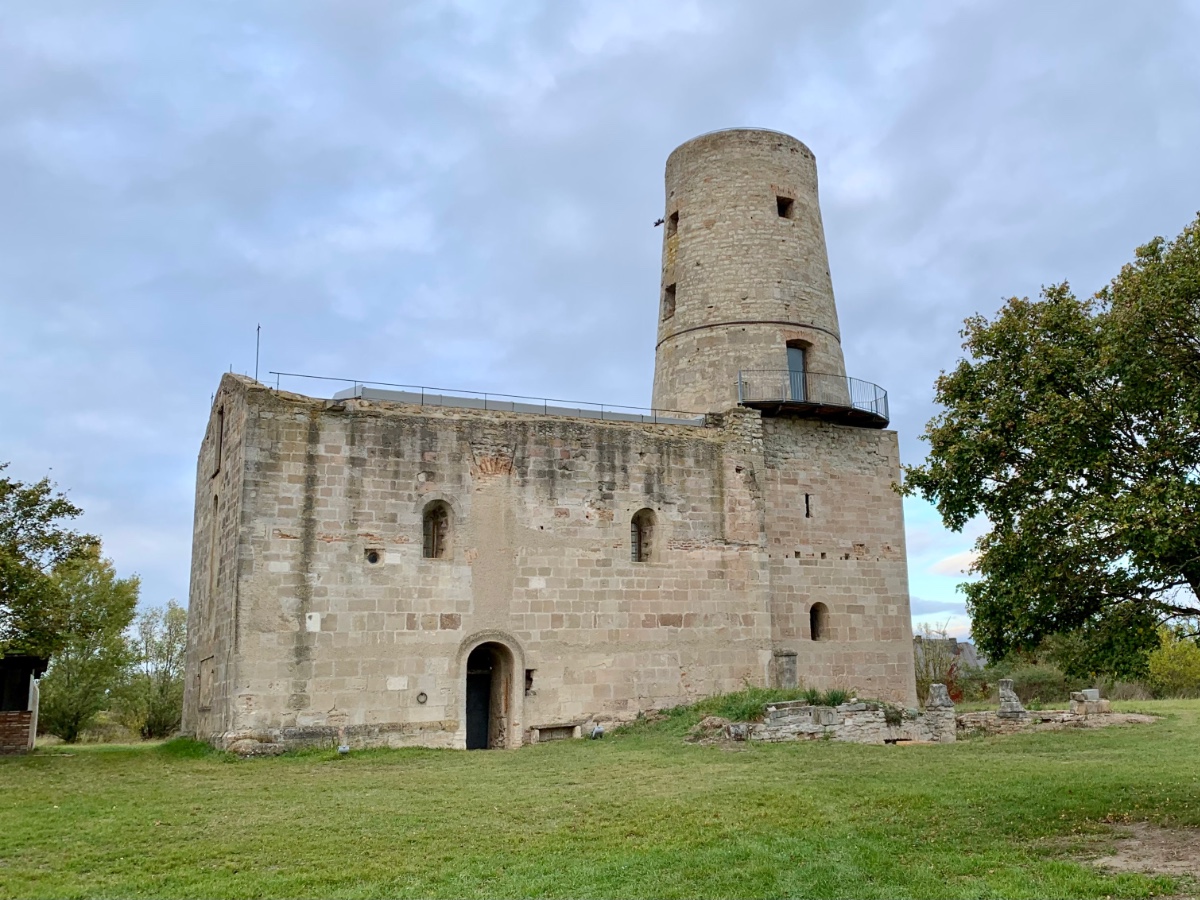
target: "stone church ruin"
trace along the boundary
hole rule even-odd
[[[908,708],[916,705],[909,605],[898,452],[884,390],[846,375],[820,213],[814,155],[796,139],[771,131],[736,129],[702,135],[677,148],[668,158],[653,409],[635,413],[357,385],[328,399],[292,394],[231,373],[222,378],[199,454],[190,594],[184,731],[223,747],[251,754],[307,745],[497,748],[588,734],[594,725],[752,685],[841,687]]]

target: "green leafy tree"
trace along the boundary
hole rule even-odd
[[[29,485],[3,475],[8,463],[0,463],[0,656],[27,654],[45,658],[51,656],[63,641],[66,621],[66,604],[52,575],[56,566],[83,554],[96,543],[96,538],[67,528],[66,522],[79,516],[82,511],[58,492],[47,478]]]
[[[1180,628],[1164,628],[1160,628],[1160,646],[1150,654],[1148,662],[1148,680],[1154,693],[1159,696],[1200,696],[1200,647],[1194,639],[1186,636]]]
[[[1104,673],[1126,678],[1144,675],[1148,652],[1157,645],[1159,623],[1196,621],[1200,576],[1200,216],[1173,242],[1157,238],[1141,248],[1109,286],[1090,299],[1077,299],[1065,283],[1044,289],[1040,299],[1011,298],[991,321],[979,315],[967,319],[962,333],[967,357],[936,381],[936,400],[944,409],[926,427],[929,455],[923,466],[906,467],[904,491],[934,502],[948,528],[960,530],[975,517],[985,517],[991,528],[977,540],[976,582],[964,585],[975,638],[986,655],[997,660],[1014,651],[1033,651],[1051,634],[1073,634],[1078,638],[1070,666],[1078,675]]]
[[[146,738],[168,737],[178,730],[181,723],[184,687],[183,665],[186,642],[186,610],[171,599],[165,609],[155,608],[139,614],[128,639],[131,665],[116,698],[114,711],[122,724]]]
[[[140,582],[136,576],[124,579],[117,578],[111,561],[102,559],[97,546],[90,553],[60,564],[53,574],[57,589],[65,600],[64,642],[53,657],[48,672],[41,682],[39,728],[60,737],[68,743],[74,742],[108,704],[110,692],[119,685],[123,673],[129,662],[129,648],[124,633],[134,619]]]

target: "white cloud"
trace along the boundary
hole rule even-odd
[[[1148,237],[1175,234],[1194,214],[1192,149],[1200,142],[1200,37],[1194,4],[1141,7],[1073,2],[1024,8],[982,1],[897,13],[857,4],[626,0],[585,4],[472,2],[133,6],[106,0],[6,8],[0,39],[0,347],[0,415],[15,428],[0,450],[24,479],[52,473],[72,495],[96,498],[87,526],[107,534],[120,571],[142,571],[148,597],[185,596],[190,538],[189,485],[213,387],[222,371],[253,369],[255,324],[263,323],[263,368],[638,404],[648,402],[657,304],[663,161],[677,143],[709,129],[754,123],[795,134],[818,154],[824,220],[849,372],[888,389],[904,462],[920,461],[935,375],[957,360],[961,319],[1064,277],[1086,292],[1104,284]],[[932,603],[958,601],[946,576],[960,577],[974,532],[949,535],[926,504],[907,503],[912,592]]]
[[[928,568],[930,572],[941,575],[959,576],[965,574],[969,568],[978,558],[979,554],[974,550],[967,550],[950,555],[939,560]]]

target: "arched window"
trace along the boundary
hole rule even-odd
[[[631,562],[646,562],[650,561],[653,551],[655,520],[654,512],[647,507],[635,513],[631,520]]]
[[[450,532],[450,511],[448,505],[441,501],[435,501],[426,506],[423,516],[423,557],[428,558],[447,558],[449,554]]]
[[[828,611],[826,605],[818,602],[812,605],[810,609],[810,635],[812,640],[819,641],[828,639]]]

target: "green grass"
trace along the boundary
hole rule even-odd
[[[1027,734],[937,746],[882,747],[816,742],[727,749],[684,745],[679,737],[692,710],[597,741],[556,742],[511,752],[361,751],[342,759],[326,751],[242,762],[185,740],[148,748],[56,747],[30,757],[0,759],[0,896],[75,897],[172,896],[253,897],[285,896],[862,897],[1148,897],[1182,889],[1177,880],[1136,875],[1109,876],[1069,858],[1067,847],[1080,836],[1104,831],[1103,820],[1148,820],[1175,826],[1200,826],[1200,701],[1142,702],[1117,705],[1165,716],[1155,725]]]

